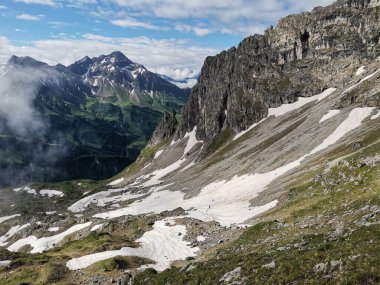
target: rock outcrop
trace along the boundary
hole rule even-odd
[[[297,97],[316,95],[328,87],[345,85],[347,73],[359,68],[359,62],[375,60],[380,54],[380,2],[376,0],[342,0],[324,8],[319,7],[310,12],[289,16],[279,21],[277,27],[266,30],[264,35],[254,35],[243,40],[237,48],[234,47],[217,55],[206,59],[198,82],[182,112],[183,118],[179,126],[177,136],[181,137],[197,125],[197,135],[199,139],[209,142],[225,128],[229,128],[236,132],[242,131],[267,116],[268,108],[296,101]]]
[[[173,109],[171,113],[165,111],[163,116],[161,120],[153,134],[147,146],[150,147],[154,146],[167,139],[171,137],[175,133],[176,129],[178,123],[176,117],[176,111]]]

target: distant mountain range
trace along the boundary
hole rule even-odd
[[[179,113],[190,93],[190,89],[182,89],[156,74],[151,72],[141,65],[133,62],[120,52],[113,53],[93,58],[86,57],[67,67],[61,65],[51,66],[28,57],[11,57],[6,65],[0,68],[0,99],[3,103],[0,111],[0,185],[7,185],[39,180],[55,180],[84,178],[101,179],[114,175],[135,160],[140,151],[146,144],[164,112],[174,110]]]

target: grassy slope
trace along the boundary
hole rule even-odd
[[[149,271],[143,272],[136,277],[134,284],[217,284],[222,276],[240,266],[242,272],[229,281],[243,282],[235,284],[380,284],[380,229],[379,220],[380,166],[379,162],[374,166],[364,165],[365,157],[371,157],[380,153],[380,133],[370,133],[362,142],[367,147],[361,150],[360,154],[354,154],[329,170],[322,168],[300,175],[283,198],[284,202],[278,207],[263,216],[260,223],[245,231],[237,240],[224,245],[206,256],[202,261],[194,263],[182,268],[173,267],[159,274]],[[322,262],[326,269],[318,272],[313,268]],[[330,153],[338,157],[347,152],[347,148],[342,148],[339,153]],[[275,264],[275,268],[263,268],[273,260]],[[334,265],[334,261],[340,261],[341,265]]]

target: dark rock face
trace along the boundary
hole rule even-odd
[[[276,28],[269,28],[264,35],[254,35],[243,40],[237,48],[232,48],[216,56],[206,59],[197,85],[193,89],[191,95],[183,111],[183,118],[178,130],[178,136],[182,136],[197,126],[197,136],[206,142],[210,141],[225,128],[230,128],[237,132],[244,130],[267,115],[268,108],[296,101],[297,97],[316,95],[328,87],[341,86],[344,82],[342,70],[352,65],[356,67],[362,59],[375,59],[380,53],[380,3],[374,0],[337,1],[339,2],[325,8],[317,7],[310,13],[289,16],[281,20]]]
[[[150,146],[154,146],[163,141],[166,139],[170,138],[175,133],[176,129],[178,123],[176,117],[176,113],[174,109],[171,113],[165,111],[164,115],[156,129],[153,134],[153,135],[148,144],[148,148]]]

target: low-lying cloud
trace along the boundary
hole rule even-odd
[[[0,73],[0,187],[8,185],[18,185],[47,177],[54,172],[54,166],[57,161],[65,155],[66,151],[64,145],[60,142],[58,138],[48,142],[45,141],[45,135],[49,129],[49,120],[38,112],[35,103],[43,81],[54,79],[56,74],[34,68],[23,67],[23,68],[14,67],[9,70],[2,70]],[[58,143],[61,147],[52,147],[50,146]]]

